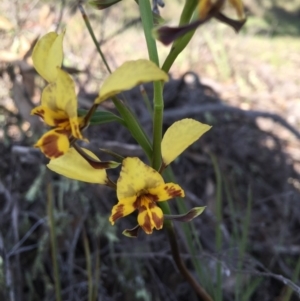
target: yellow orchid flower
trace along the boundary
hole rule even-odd
[[[49,83],[42,92],[41,105],[32,110],[31,114],[37,115],[44,119],[45,123],[53,128],[41,137],[34,146],[39,147],[44,154],[50,159],[57,158],[66,153],[69,148],[69,138],[71,135],[75,138],[79,139],[83,138],[80,131],[83,119],[77,117],[77,100],[75,92],[75,87],[73,79],[64,71],[60,68],[62,63],[63,55],[63,44],[64,32],[59,35],[52,31],[41,38],[35,45],[32,56],[34,66],[38,73]]]
[[[47,34],[39,40],[35,46],[32,57],[34,66],[39,74],[50,83],[43,91],[41,101],[41,105],[33,109],[31,113],[39,116],[44,119],[45,123],[54,128],[42,136],[34,146],[39,147],[46,156],[51,159],[57,158],[65,154],[69,147],[69,139],[71,135],[77,139],[82,139],[80,128],[84,126],[83,118],[77,118],[77,102],[74,83],[71,77],[64,71],[60,67],[62,63],[63,53],[63,42],[64,32],[59,35],[52,32]],[[160,80],[164,81],[168,81],[168,75],[150,61],[141,59],[127,62],[122,65],[105,80],[99,93],[99,97],[96,99],[95,104],[99,104],[110,97],[123,91],[128,90],[141,83]]]
[[[134,211],[138,209],[138,223],[143,230],[148,234],[152,233],[154,228],[160,230],[163,226],[163,211],[158,207],[157,202],[167,201],[168,200],[175,197],[184,197],[184,192],[179,185],[172,183],[165,183],[163,178],[157,171],[146,165],[137,157],[129,157],[123,160],[120,176],[117,182],[117,197],[119,201],[118,204],[113,207],[111,215],[109,219],[112,225],[120,218],[130,214]]]
[[[64,71],[57,67],[56,72],[56,80],[45,87],[42,93],[41,101],[41,105],[33,109],[30,114],[41,116],[46,124],[54,128],[42,136],[35,145],[35,147],[39,147],[44,154],[50,159],[57,158],[64,154],[69,148],[69,138],[71,135],[75,138],[79,139],[83,139],[80,129],[83,123],[83,118],[77,117],[77,100],[75,92],[75,86],[72,78]]]
[[[221,1],[203,0],[199,0],[199,4],[198,7],[200,19],[204,19],[206,18],[208,14],[216,3],[214,2],[220,2],[222,7],[224,5],[226,1],[226,0]],[[241,0],[228,0],[229,3],[236,11],[239,19],[242,20],[245,18],[244,9],[243,4]]]
[[[164,166],[168,165],[176,158],[189,146],[197,140],[206,132],[212,127],[210,125],[204,124],[193,119],[186,118],[181,120],[174,123],[168,128],[163,137],[161,145],[161,149],[163,162]]]
[[[168,45],[177,39],[181,37],[187,33],[196,30],[200,26],[209,21],[210,19],[215,18],[220,21],[230,26],[237,32],[242,28],[246,21],[242,0],[198,0],[198,14],[194,15],[190,23],[184,24],[180,26],[176,27],[163,26],[159,28],[154,29],[153,32],[154,37],[160,41],[165,45]],[[226,3],[229,3],[236,10],[239,20],[232,19],[223,14],[222,11],[223,8]],[[176,45],[173,46],[176,47]]]

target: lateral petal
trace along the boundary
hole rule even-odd
[[[212,127],[192,119],[186,118],[188,119],[183,119],[172,124],[166,131],[162,140],[161,148],[163,161],[165,165],[168,165],[177,157],[188,147],[202,136],[206,132]]]
[[[167,184],[163,184],[157,187],[148,189],[148,192],[152,195],[157,196],[158,200],[157,199],[158,202],[162,201],[166,201],[172,198],[177,197],[184,197],[185,195],[184,191],[183,190],[178,184],[170,183],[165,183]]]
[[[77,99],[75,91],[75,85],[73,80],[70,75],[66,72],[59,68],[57,68],[56,93],[56,107],[66,112],[70,118],[77,117]]]
[[[42,136],[37,142],[34,146],[40,148],[40,149],[48,158],[53,159],[57,158],[61,156],[66,153],[69,148],[69,141],[68,137],[70,133],[68,131],[57,128],[49,131]]]
[[[139,158],[135,157],[129,157],[124,159],[122,163],[122,167],[121,171],[120,176],[117,182],[117,196],[119,200],[125,199],[129,197],[137,196],[144,191],[158,186],[165,183],[162,177],[157,171],[143,163]]]
[[[54,111],[59,110],[59,108],[57,105],[57,86],[55,82],[49,84],[43,89],[41,97],[41,105],[45,107],[47,107]]]
[[[49,108],[49,107],[41,105],[42,106],[35,107],[31,112],[32,115],[36,115],[42,118],[47,125],[52,126],[57,126],[60,124],[65,123],[69,121],[68,117],[65,112],[60,110],[54,111]]]
[[[56,68],[61,66],[63,57],[63,45],[62,47],[63,42],[64,32],[59,35],[54,32],[50,32],[42,37],[36,44],[33,50],[32,57],[34,66],[37,71],[45,80],[49,82],[53,82],[56,80],[57,72]]]
[[[56,95],[56,107],[61,110],[65,111],[69,118],[73,136],[79,139],[83,138],[80,131],[79,126],[77,115],[77,98],[75,92],[75,87],[73,79],[69,75],[69,74],[57,67]]]
[[[77,180],[90,183],[106,184],[107,178],[106,171],[103,169],[96,169],[92,168],[88,162],[73,148],[69,148],[67,152],[62,156],[56,159],[51,160],[47,166],[51,170],[66,177]],[[83,151],[87,153],[91,157],[96,160],[100,162],[100,161],[95,154],[88,150],[83,148]]]
[[[134,195],[133,197],[129,197],[121,200],[112,208],[112,212],[110,217],[109,220],[110,221],[113,226],[115,222],[115,221],[121,218],[130,214],[136,209],[134,205],[136,198]]]
[[[168,75],[152,62],[144,59],[133,61],[127,61],[112,73],[104,82],[100,90],[98,98],[94,102],[98,104],[112,96],[124,91],[128,90],[140,84],[155,81],[168,81]]]

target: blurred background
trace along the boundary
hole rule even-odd
[[[187,209],[197,206],[207,205],[205,212],[190,224],[176,224],[181,252],[186,264],[195,277],[216,300],[255,301],[275,300],[279,301],[298,300],[299,295],[300,251],[300,141],[300,3],[296,0],[243,0],[248,21],[238,35],[230,28],[213,20],[198,29],[189,45],[179,57],[170,71],[170,79],[165,88],[165,129],[176,120],[188,117],[213,125],[213,129],[186,151],[173,165],[178,182],[186,191],[185,205]],[[136,216],[132,215],[112,227],[107,220],[111,209],[116,202],[114,193],[108,188],[69,180],[46,170],[47,159],[33,145],[47,129],[37,117],[30,114],[31,109],[38,104],[45,83],[32,66],[31,53],[37,39],[49,31],[60,31],[66,28],[63,67],[75,78],[79,107],[85,109],[90,107],[108,73],[96,50],[77,7],[77,1],[1,0],[0,5],[0,293],[0,300],[56,300],[54,289],[55,276],[51,257],[53,253],[49,228],[51,203],[54,207],[53,223],[57,232],[57,249],[55,255],[58,259],[62,300],[199,300],[195,294],[176,269],[163,231],[156,231],[151,237],[141,233],[137,239],[128,239],[121,234],[124,229],[135,226]],[[109,64],[113,70],[128,60],[148,57],[137,4],[133,1],[125,0],[103,11],[97,11],[87,4],[83,4],[96,35]],[[109,148],[125,156],[144,156],[128,132],[115,122],[91,127],[84,133],[90,142],[87,146],[103,158],[107,157],[98,148]],[[151,120],[138,87],[121,96],[134,110],[147,132],[151,135]],[[166,1],[160,12],[167,25],[177,25],[184,1]],[[157,42],[161,64],[171,49]],[[115,111],[112,103],[106,100],[101,109]],[[152,85],[145,85],[148,96],[152,98]],[[175,200],[170,202],[174,213],[179,212]],[[227,15],[235,17],[233,10],[226,8]]]

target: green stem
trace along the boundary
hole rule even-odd
[[[153,125],[153,149],[152,166],[154,169],[159,170],[161,163],[161,144],[162,136],[163,114],[164,105],[163,94],[163,84],[159,82],[154,82],[154,102]],[[181,258],[179,250],[175,231],[172,222],[165,220],[164,224],[167,229],[167,233],[172,253],[173,258],[180,272],[190,284],[200,298],[205,301],[212,301],[211,297],[204,290],[195,280],[189,272]],[[140,12],[144,30],[150,60],[157,64],[159,67],[159,60],[155,41],[152,36],[153,23],[151,7],[149,0],[139,0]],[[160,206],[164,214],[170,214],[170,208],[168,204],[163,201]]]
[[[157,170],[161,167],[161,145],[162,135],[163,113],[164,106],[163,95],[163,84],[160,82],[154,82],[154,101],[153,124],[153,146],[152,167]],[[159,61],[156,43],[152,35],[152,30],[154,26],[152,12],[150,2],[149,0],[139,0],[139,5],[142,22],[149,55],[150,60],[159,66]]]
[[[175,41],[174,42],[170,51],[168,55],[163,64],[162,68],[165,72],[169,72],[170,69],[176,59],[181,52],[185,49],[187,45],[190,41],[194,34],[196,30],[191,30],[183,36],[179,38]],[[180,18],[179,26],[189,23],[192,20],[198,18],[198,14],[195,11],[199,1],[197,0],[186,0],[186,2]]]
[[[53,195],[52,184],[50,180],[49,181],[47,185],[47,211],[48,219],[50,234],[51,249],[52,259],[54,274],[54,279],[55,289],[56,301],[61,301],[61,288],[59,271],[58,264],[58,253],[57,249],[56,232],[56,228],[54,216]]]
[[[193,14],[199,2],[199,0],[186,0],[185,3],[183,10],[180,17],[179,26],[186,24],[190,21]]]
[[[154,103],[153,124],[153,148],[152,167],[157,170],[160,168],[161,164],[161,145],[162,137],[163,115],[164,106],[163,93],[163,84],[159,82],[155,82],[154,85]]]
[[[150,2],[149,0],[139,0],[139,6],[142,23],[145,37],[147,45],[148,53],[149,57],[152,62],[156,63],[157,66],[159,66],[159,61],[157,49],[156,44],[156,42],[152,35],[152,30],[154,26],[152,12]]]
[[[144,102],[151,117],[152,119],[153,117],[153,112],[152,105],[150,101],[147,93],[145,89],[144,85],[140,85],[140,91],[143,98]]]
[[[131,110],[125,105],[116,97],[112,97],[113,102],[118,111],[123,119],[125,120],[126,124],[126,126],[129,130],[134,138],[143,149],[149,160],[151,161],[152,155],[152,146],[148,136],[147,135],[139,123],[137,119]]]
[[[82,234],[83,238],[84,249],[86,260],[86,266],[88,278],[88,301],[92,301],[93,299],[93,283],[92,268],[89,243],[86,232],[84,228],[83,226],[83,228]]]

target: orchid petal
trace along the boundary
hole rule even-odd
[[[147,234],[152,234],[153,230],[154,227],[158,230],[160,230],[163,226],[163,213],[161,209],[156,205],[151,208],[147,207],[144,206],[139,209],[138,219],[138,223]]]
[[[40,148],[40,149],[48,158],[53,159],[57,158],[61,156],[65,153],[66,153],[69,148],[69,141],[68,136],[71,133],[63,129],[58,128],[51,130],[44,134],[37,142],[34,146]]]
[[[136,198],[137,197],[133,196],[120,200],[119,200],[118,204],[113,207],[111,215],[109,219],[109,220],[113,226],[115,222],[115,221],[119,219],[132,213],[136,208],[134,205]]]
[[[162,176],[156,171],[152,168],[144,164],[139,158],[135,157],[129,157],[124,159],[122,163],[122,167],[121,171],[120,176],[117,183],[117,196],[119,200],[125,199],[129,197],[138,196],[138,194],[150,188],[154,188],[164,183]]]
[[[163,162],[166,166],[168,165],[177,157],[188,147],[202,136],[206,132],[212,127],[192,119],[188,119],[183,119],[172,124],[167,130],[163,137],[161,147]]]
[[[50,32],[41,38],[36,44],[33,50],[32,57],[34,66],[37,71],[46,81],[51,82],[55,82],[57,75],[57,70],[56,68],[61,66],[63,58],[63,45],[64,32],[59,35],[54,32]]]
[[[68,124],[68,117],[64,111],[58,110],[55,111],[50,109],[49,107],[42,105],[41,106],[35,107],[31,112],[32,115],[36,115],[42,118],[47,125],[52,126],[56,126],[60,125],[64,123]]]
[[[148,189],[149,194],[150,194],[156,197],[158,202],[161,201],[166,201],[172,198],[177,197],[184,197],[185,195],[184,191],[183,190],[178,184],[170,183],[165,183],[167,184],[163,184],[157,187]]]
[[[57,77],[55,82],[47,85],[43,91],[41,100],[42,106],[47,107],[56,112],[63,111],[66,115],[68,117],[73,136],[78,139],[82,139],[83,138],[81,134],[80,129],[79,121],[77,115],[77,100],[75,92],[75,87],[73,79],[64,71],[57,67]],[[46,120],[44,121],[49,124]]]
[[[168,75],[158,67],[152,62],[144,59],[139,60],[126,62],[122,65],[105,80],[100,90],[98,98],[94,102],[98,104],[112,96],[124,91],[128,90],[140,84],[155,81],[168,81]]]
[[[66,177],[76,180],[90,183],[107,184],[107,177],[105,169],[95,169],[73,148],[69,148],[65,154],[56,159],[51,160],[47,166],[51,170]],[[83,148],[84,152],[94,159],[100,162],[100,161],[95,154],[88,150]]]

